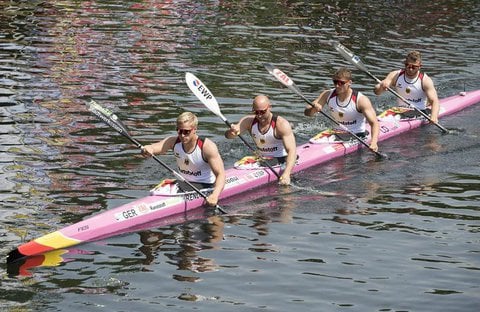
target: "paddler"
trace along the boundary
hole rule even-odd
[[[352,89],[352,75],[350,70],[346,68],[341,68],[336,71],[332,78],[334,88],[325,90],[312,102],[313,106],[308,104],[303,113],[307,116],[313,116],[320,111],[326,105],[330,112],[331,117],[335,119],[340,124],[359,137],[363,139],[367,138],[369,134],[366,128],[366,122],[369,123],[371,130],[371,138],[369,146],[373,151],[377,152],[378,148],[379,122],[378,124],[376,113],[368,97],[356,90]],[[342,127],[338,126],[335,130],[342,131],[346,131]]]
[[[257,156],[268,158],[274,158],[277,163],[283,166],[283,170],[279,180],[279,184],[284,185],[289,185],[291,181],[291,173],[296,161],[296,141],[290,123],[284,118],[273,114],[271,110],[272,104],[269,98],[264,95],[259,95],[254,98],[252,106],[252,114],[245,116],[236,124],[232,124],[231,128],[225,132],[225,138],[232,139],[246,131],[248,131],[252,137],[257,147],[259,155]]]
[[[206,197],[206,203],[211,206],[216,206],[220,195],[225,185],[225,175],[224,164],[217,147],[215,143],[207,138],[199,137],[197,133],[198,119],[196,115],[190,112],[184,112],[178,116],[176,123],[177,127],[177,136],[170,136],[160,141],[143,147],[142,154],[148,156],[160,154],[164,154],[170,150],[173,150],[179,172],[185,179],[199,189],[213,188],[213,191]],[[185,183],[179,181],[177,184],[179,189],[184,192],[191,191],[191,188]]]
[[[412,105],[426,114],[430,114],[431,121],[438,124],[439,101],[433,81],[427,74],[420,71],[422,65],[421,58],[421,53],[417,51],[412,51],[407,54],[404,64],[404,68],[402,69],[392,71],[379,83],[375,85],[374,89],[375,95],[380,95],[389,88],[393,88],[405,99]],[[408,106],[400,99],[398,99],[398,106],[403,107]]]

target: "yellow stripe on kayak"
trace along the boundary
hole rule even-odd
[[[75,245],[82,242],[82,241],[70,238],[65,236],[59,230],[54,232],[50,233],[29,242],[18,247],[18,251],[25,256],[31,256],[41,254],[55,249],[59,249]]]
[[[57,249],[68,247],[74,245],[75,245],[81,242],[80,240],[74,239],[67,237],[60,232],[56,231],[49,234],[43,236],[39,238],[35,239],[35,241],[39,244]]]

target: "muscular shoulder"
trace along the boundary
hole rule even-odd
[[[364,94],[360,92],[359,91],[358,96],[357,105],[360,110],[364,110],[364,109],[372,107],[372,105],[370,99]]]
[[[213,141],[207,138],[206,137],[203,141],[203,151],[205,156],[211,155],[209,156],[215,156],[218,154],[219,154],[217,146]]]
[[[238,122],[252,122],[254,120],[255,116],[253,115],[247,115],[243,117],[242,117],[240,121]]]
[[[280,116],[277,116],[276,126],[277,132],[278,133],[282,135],[285,135],[291,133],[292,131],[291,125],[289,121],[284,118]]]
[[[394,70],[389,73],[386,78],[387,80],[391,80],[391,83],[394,84],[398,78],[402,70],[400,69],[396,70]]]
[[[164,139],[164,144],[167,150],[168,149],[173,149],[174,146],[176,142],[178,137],[176,136],[171,136]]]
[[[322,91],[319,96],[320,99],[326,99],[324,100],[328,99],[328,97],[333,93],[335,89],[329,89]]]
[[[423,73],[423,77],[422,81],[424,85],[429,85],[433,86],[433,81],[430,76],[429,76],[425,73]]]
[[[253,122],[255,117],[251,115],[247,115],[247,116],[242,117],[240,121],[239,122],[240,127],[241,125],[242,130],[246,130],[247,129],[251,126]]]

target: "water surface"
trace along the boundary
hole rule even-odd
[[[201,133],[216,141],[228,167],[248,151],[241,142],[223,139],[224,123],[196,100],[183,81],[185,72],[193,72],[213,91],[225,116],[233,123],[249,110],[255,94],[268,94],[274,102],[274,111],[293,122],[298,144],[329,125],[321,116],[311,119],[303,117],[304,102],[296,95],[283,87],[261,66],[265,62],[273,63],[287,73],[312,101],[322,89],[331,88],[330,76],[340,66],[351,66],[327,43],[336,39],[359,55],[374,75],[381,77],[401,65],[407,50],[418,49],[424,54],[423,69],[434,79],[440,98],[480,88],[478,79],[480,47],[479,8],[475,1],[445,1],[420,4],[414,1],[324,1],[317,3],[278,1],[0,1],[0,190],[1,254],[5,255],[23,242],[140,197],[168,173],[155,162],[141,158],[137,149],[86,111],[85,103],[92,98],[116,112],[138,140],[147,143],[174,133],[175,117],[186,109],[199,115]],[[295,175],[296,188],[279,188],[273,184],[227,200],[221,204],[238,214],[226,217],[212,216],[201,209],[178,219],[153,225],[145,230],[82,245],[51,258],[56,266],[41,266],[8,275],[6,263],[1,263],[0,304],[7,311],[133,311],[185,310],[232,311],[475,311],[479,304],[479,146],[478,107],[474,106],[440,121],[455,132],[446,136],[430,125],[381,143],[381,150],[390,156],[388,161],[377,161],[366,150]],[[378,112],[394,103],[391,95],[373,96],[373,79],[354,69],[354,86],[370,97]],[[173,156],[167,155],[161,159],[172,164]]]

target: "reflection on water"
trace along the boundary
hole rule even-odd
[[[479,220],[471,214],[478,210],[477,202],[479,198],[478,189],[480,176],[463,174],[449,176],[448,181],[422,185],[417,183],[408,184],[404,186],[403,192],[398,194],[392,193],[374,198],[375,203],[395,207],[391,211],[402,213],[409,213],[440,218],[447,218],[463,220]],[[411,207],[405,207],[405,203],[411,203]],[[415,209],[418,204],[421,208]],[[465,214],[461,213],[465,210]]]
[[[43,254],[30,257],[23,259],[22,260],[8,265],[7,270],[9,276],[14,277],[18,275],[23,277],[27,276],[33,276],[33,272],[35,268],[42,267],[53,267],[58,266],[63,263],[67,263],[76,259],[72,258],[68,258],[77,255],[91,255],[94,253],[87,251],[73,248],[68,250],[64,249],[60,249],[51,251]]]
[[[382,76],[401,65],[406,51],[413,48],[423,51],[423,69],[433,78],[442,98],[462,90],[478,89],[479,53],[478,4],[474,1],[444,1],[439,3],[352,1],[295,2],[197,1],[0,1],[0,201],[0,232],[3,254],[27,240],[147,194],[147,190],[169,174],[152,162],[144,160],[130,143],[88,113],[85,104],[91,97],[117,113],[135,137],[146,144],[173,133],[175,117],[185,109],[199,114],[203,134],[218,142],[226,164],[231,164],[247,152],[242,143],[223,139],[225,125],[198,102],[183,82],[185,70],[199,74],[215,94],[224,114],[233,122],[249,111],[253,94],[266,93],[273,99],[276,111],[293,123],[299,144],[329,124],[321,116],[308,123],[303,116],[304,103],[297,95],[283,88],[262,68],[265,61],[279,66],[293,78],[307,98],[314,99],[320,90],[331,85],[330,76],[336,68],[347,65],[328,44],[329,39],[338,40],[359,54],[375,75]],[[411,311],[432,309],[432,301],[437,311],[471,311],[478,302],[476,294],[478,255],[475,245],[478,228],[478,108],[472,108],[441,121],[449,128],[464,129],[452,135],[440,136],[436,128],[428,126],[382,143],[381,147],[389,156],[389,161],[373,162],[370,153],[361,152],[294,176],[299,188],[262,187],[224,202],[233,216],[210,216],[203,211],[129,234],[82,246],[86,249],[35,257],[15,268],[0,266],[11,276],[1,281],[0,304],[8,309],[64,310],[100,306],[113,310],[186,309],[192,301],[211,310],[255,309],[316,311],[348,306],[360,310]],[[390,105],[393,98],[372,96],[372,79],[356,71],[354,86],[369,96],[378,110]],[[166,154],[165,161],[171,164],[174,156]]]
[[[153,263],[160,252],[165,254],[169,259],[168,263],[177,266],[179,271],[202,272],[214,271],[217,267],[212,259],[201,257],[198,253],[205,249],[218,248],[214,246],[223,239],[223,235],[224,221],[218,216],[211,216],[204,221],[197,223],[190,223],[183,226],[178,229],[174,228],[172,233],[167,234],[163,232],[151,231],[144,231],[139,233],[142,245],[139,249],[145,256],[144,265],[149,265]],[[177,274],[173,277],[178,280],[195,282],[197,278],[195,277]],[[174,254],[170,253],[174,250],[178,250]]]
[[[215,260],[204,255],[220,248],[221,244],[225,239],[225,227],[227,222],[229,226],[243,223],[247,217],[251,222],[250,227],[254,229],[257,235],[261,236],[268,235],[268,227],[273,221],[278,222],[290,223],[292,219],[292,210],[295,206],[292,202],[289,206],[289,201],[293,202],[295,198],[289,195],[291,192],[288,187],[277,189],[277,187],[267,187],[263,190],[272,192],[268,194],[256,194],[252,191],[249,195],[256,207],[253,214],[240,213],[243,209],[229,216],[213,215],[198,222],[194,222],[172,227],[172,232],[168,234],[164,231],[143,231],[139,233],[142,246],[138,249],[145,255],[144,264],[148,266],[156,261],[159,254],[163,254],[169,259],[167,263],[176,266],[180,271],[197,272],[207,272],[219,270],[219,264],[215,264]],[[188,275],[175,274],[174,279],[178,280],[195,282],[199,278]],[[268,246],[252,243],[252,252],[269,252]],[[263,196],[269,196],[270,202],[263,204],[259,202]]]

